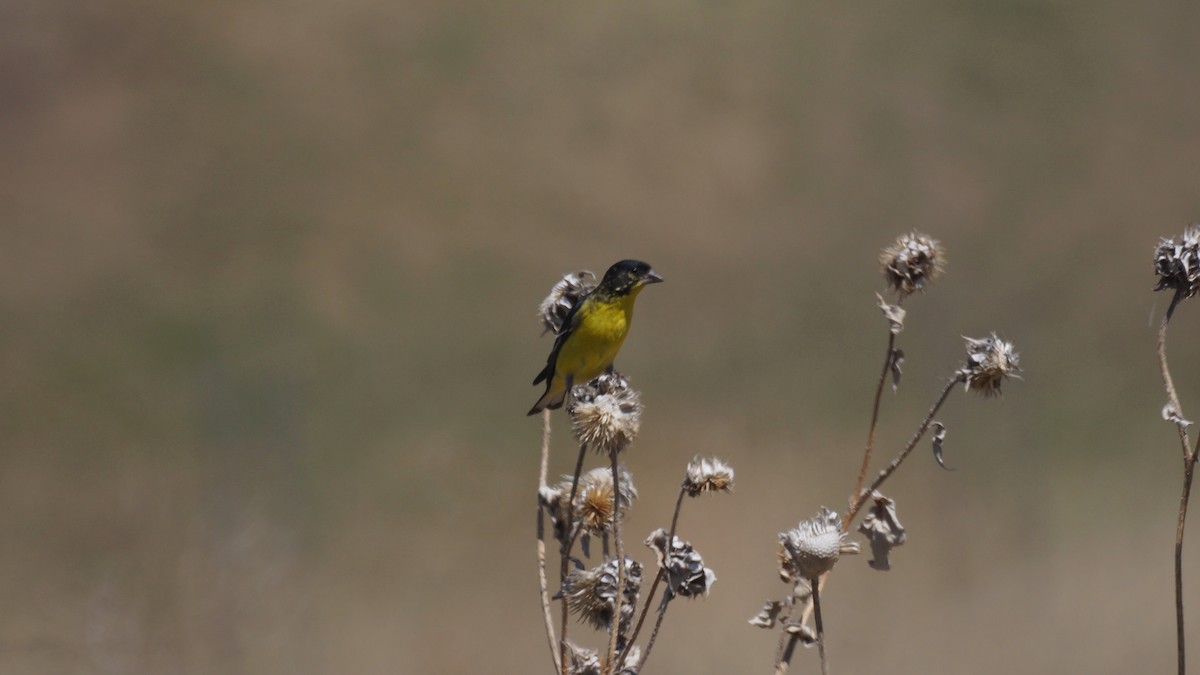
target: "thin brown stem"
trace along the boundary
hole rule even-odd
[[[617,673],[616,663],[617,643],[620,627],[626,579],[626,569],[623,548],[620,531],[620,519],[621,515],[620,500],[621,491],[617,451],[612,451],[610,455],[612,476],[614,487],[614,505],[612,513],[612,525],[614,550],[618,563],[618,573],[613,615],[609,628],[609,641],[605,663],[610,665],[612,675]]]
[[[790,663],[795,647],[799,640],[799,636],[782,630],[778,644],[775,665],[775,675],[785,675],[788,671],[790,667]]]
[[[550,447],[551,427],[550,409],[543,410],[543,427],[539,481],[539,488],[543,488],[547,486],[548,476],[548,460]]]
[[[861,467],[852,493],[851,511],[856,511],[862,490],[871,461],[881,402],[882,392],[894,358],[894,353],[896,333],[889,331],[887,350],[883,366],[874,395],[872,413],[868,436]]]
[[[556,672],[561,672],[561,668],[551,613],[547,576],[545,534],[545,510],[540,493],[547,487],[548,459],[550,443],[550,411],[546,409],[543,413],[543,436],[539,482],[538,509],[536,525],[537,541],[537,555],[540,596],[551,657]]]
[[[798,636],[790,633],[786,629],[792,618],[795,605],[794,590],[784,601],[785,611],[780,614],[779,623],[782,629],[777,645],[774,667],[774,675],[782,675],[787,672]]]
[[[677,531],[677,525],[684,496],[686,492],[685,484],[681,484],[680,489],[676,501],[672,517],[668,540],[668,546],[670,546]]]
[[[878,489],[896,470],[912,451],[928,429],[938,411],[944,403],[955,386],[964,381],[964,374],[958,374],[946,384],[929,412],[907,445],[901,452],[876,478],[869,487],[858,494],[854,501],[854,505],[848,512],[843,522],[843,529],[847,530],[869,495]]]
[[[1177,523],[1174,554],[1175,607],[1177,631],[1177,663],[1179,675],[1186,675],[1186,642],[1185,638],[1182,565],[1183,545],[1188,505],[1197,456],[1200,451],[1200,440],[1195,449],[1190,449],[1190,443],[1186,424],[1176,423],[1177,430],[1183,454],[1184,478]],[[1161,374],[1170,405],[1179,419],[1183,420],[1183,411],[1169,369],[1166,353],[1166,333],[1172,311],[1179,297],[1177,292],[1176,297],[1159,327],[1157,339],[1157,352]]]
[[[1169,315],[1163,319],[1158,330],[1157,349],[1160,371],[1169,402],[1177,415],[1182,419],[1183,411],[1168,366],[1166,352],[1166,334],[1169,321]],[[1181,444],[1185,466],[1188,459],[1190,442],[1186,425],[1176,424]]]
[[[1175,604],[1177,628],[1177,651],[1178,671],[1179,675],[1184,675],[1186,671],[1185,662],[1185,653],[1184,614],[1182,568],[1183,544],[1186,518],[1196,459],[1194,452],[1185,462],[1184,483],[1181,496],[1174,551],[1175,595]]]
[[[822,675],[828,675],[828,660],[826,654],[822,615],[820,601],[820,579],[810,579],[812,603],[814,612],[817,639]]]
[[[630,638],[622,652],[617,664],[618,669],[624,664],[630,649],[635,643],[640,632],[658,587],[665,575],[665,571],[661,567],[657,572],[644,602],[643,607]],[[685,486],[681,484],[675,505],[667,542],[667,552],[669,557],[670,546],[673,542],[683,499],[685,494]],[[643,663],[649,652],[649,646],[643,657]]]
[[[787,643],[786,651],[784,647],[784,641],[781,637],[777,655],[776,670],[777,675],[785,673],[790,665],[790,660],[796,643],[799,639],[799,635],[791,635],[791,641]],[[814,604],[810,593],[809,600],[801,611],[800,624],[806,624],[814,613]],[[820,576],[814,587],[819,591],[823,589],[829,577],[829,572]]]
[[[568,533],[561,549],[560,582],[560,592],[565,592],[565,581],[568,575],[570,567],[570,554],[578,534],[578,529],[575,525],[574,504],[587,445],[581,443],[573,476],[571,489],[566,509],[564,533]],[[569,675],[569,660],[567,640],[569,623],[569,610],[565,597],[560,600],[561,610],[561,623],[559,648],[560,658],[560,671],[562,675]]]
[[[668,606],[672,597],[669,590],[664,592],[664,595],[659,605],[655,625],[648,640],[646,649],[639,664],[639,672],[643,667],[654,645],[665,615]]]
[[[659,570],[651,586],[638,619],[631,636],[621,654],[617,664],[618,669],[623,666],[630,650],[635,643],[643,625],[653,598],[658,586],[663,578],[663,572]]]

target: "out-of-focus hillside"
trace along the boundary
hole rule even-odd
[[[648,671],[700,673],[767,672],[775,637],[745,624],[766,598],[783,592],[775,572],[775,534],[825,505],[841,510],[857,467],[886,334],[875,303],[878,249],[914,227],[940,238],[950,253],[946,279],[909,303],[904,387],[886,400],[880,438],[885,457],[902,444],[961,355],[961,336],[998,332],[1017,343],[1026,373],[999,401],[955,394],[943,414],[951,474],[920,453],[890,484],[910,536],[886,575],[845,562],[825,595],[831,657],[838,672],[1157,672],[1174,662],[1170,559],[1179,476],[1172,428],[1163,423],[1152,332],[1168,298],[1152,295],[1151,247],[1200,217],[1200,6],[1184,0],[847,3],[757,1],[730,3],[208,2],[75,5],[55,0],[0,6],[0,425],[0,599],[0,673],[529,673],[547,665],[536,592],[533,533],[539,422],[525,417],[551,339],[539,337],[533,309],[561,273],[638,256],[668,279],[641,296],[636,327],[618,361],[646,402],[642,434],[627,460],[642,494],[629,523],[633,543],[668,518],[679,474],[693,454],[718,454],[738,470],[736,494],[687,504],[680,526],[720,577],[710,598],[671,610]],[[1200,307],[1183,306],[1172,329],[1171,356],[1188,415],[1200,414]],[[565,423],[556,419],[553,473],[567,472],[573,459]],[[1200,551],[1189,543],[1186,563],[1193,579]],[[1200,591],[1188,584],[1189,608],[1200,613]]]

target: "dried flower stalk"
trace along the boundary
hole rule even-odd
[[[869,514],[857,530],[868,536],[873,555],[869,565],[878,570],[890,569],[889,551],[905,542],[906,533],[898,518],[894,502],[877,491],[894,473],[933,426],[933,456],[947,470],[941,453],[946,427],[933,419],[958,383],[985,396],[999,396],[1003,382],[1019,375],[1018,355],[1011,344],[993,334],[984,339],[967,339],[967,362],[947,381],[922,422],[898,455],[867,485],[879,418],[883,388],[890,374],[894,390],[899,385],[904,352],[896,347],[897,335],[903,330],[906,318],[903,302],[912,294],[926,289],[943,271],[945,254],[937,240],[915,232],[900,238],[881,253],[880,260],[887,289],[898,297],[894,306],[877,295],[878,305],[888,322],[888,343],[873,398],[864,456],[843,520],[825,508],[817,518],[802,522],[801,526],[780,535],[780,576],[793,587],[790,595],[782,600],[769,601],[749,623],[763,628],[782,627],[775,660],[776,675],[787,673],[796,644],[818,645],[823,673],[828,671],[821,597],[845,537],[850,525],[867,504],[872,504]],[[816,631],[807,626],[810,616],[816,619]]]
[[[1154,260],[1155,272],[1159,279],[1154,291],[1172,289],[1174,294],[1158,330],[1157,349],[1160,372],[1168,400],[1162,416],[1175,424],[1183,458],[1183,481],[1176,530],[1174,557],[1177,666],[1179,675],[1186,674],[1186,648],[1182,578],[1182,560],[1186,518],[1197,458],[1200,454],[1200,440],[1195,446],[1191,445],[1187,428],[1191,423],[1184,418],[1183,410],[1169,370],[1166,352],[1166,335],[1169,322],[1179,303],[1196,295],[1200,288],[1200,226],[1192,225],[1187,228],[1179,240],[1163,239],[1156,249]]]
[[[638,615],[641,583],[641,565],[626,557],[621,523],[637,494],[630,474],[617,460],[638,436],[642,406],[639,396],[623,375],[611,369],[592,380],[572,387],[566,406],[572,432],[579,444],[575,470],[555,485],[547,484],[547,467],[550,439],[550,412],[543,414],[542,462],[539,475],[538,552],[539,581],[544,615],[553,664],[559,675],[636,675],[642,671],[660,628],[664,609],[671,598],[706,596],[716,577],[690,545],[674,536],[683,496],[732,491],[734,470],[719,459],[696,459],[688,466],[671,521],[670,537],[662,536],[659,564],[650,598],[663,578],[667,579],[656,625],[644,650],[635,643],[651,603],[648,597]],[[558,333],[573,306],[594,287],[590,272],[564,276],[538,309],[544,331]],[[545,558],[546,516],[552,520],[554,538],[560,543],[560,585],[561,627],[557,639],[551,616]],[[568,637],[571,613],[577,615],[585,625],[607,632],[607,647],[597,651],[580,646]],[[589,542],[592,535],[603,538],[604,563],[587,570],[573,555],[578,543],[584,557],[590,557]],[[608,466],[585,472],[583,467],[588,448],[608,457]],[[631,636],[629,631],[635,615],[639,618]],[[610,542],[616,555],[608,556]]]

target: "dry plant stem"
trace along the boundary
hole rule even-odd
[[[777,650],[776,673],[778,675],[785,673],[790,665],[790,660],[799,636],[789,635],[785,632],[782,636]],[[800,623],[805,625],[814,614],[814,603],[807,602],[801,613]],[[823,590],[830,574],[826,573],[819,578],[817,585],[818,590]],[[791,620],[790,610],[786,620]],[[790,642],[784,639],[788,637],[792,638]]]
[[[874,396],[872,414],[866,446],[861,467],[852,494],[851,511],[857,510],[858,503],[870,464],[880,408],[882,392],[893,361],[896,333],[889,331],[888,344],[885,359]]]
[[[1175,604],[1177,631],[1177,663],[1179,675],[1186,674],[1186,649],[1184,625],[1184,611],[1182,577],[1182,564],[1183,544],[1188,504],[1197,456],[1200,451],[1200,442],[1195,449],[1189,450],[1190,443],[1186,427],[1182,424],[1176,424],[1183,452],[1184,478],[1177,524],[1174,554],[1175,596]],[[1168,366],[1166,354],[1166,332],[1170,317],[1170,310],[1159,326],[1157,348],[1160,370],[1170,404],[1182,419],[1183,414]]]
[[[570,554],[576,539],[578,532],[574,522],[574,503],[587,445],[581,444],[574,472],[566,513],[567,532],[571,533],[561,550],[560,583],[560,592],[564,590],[565,580],[569,572]],[[569,659],[567,641],[569,621],[569,610],[565,597],[560,601],[561,609],[561,637],[559,645],[559,659],[560,671],[562,675],[569,675]]]
[[[781,634],[777,650],[775,666],[775,675],[783,675],[787,673],[790,667],[790,662],[796,645],[799,640],[799,636],[791,634],[784,630]]]
[[[662,624],[667,609],[671,599],[670,595],[665,592],[663,598],[659,605],[655,625],[648,640],[646,649],[639,664],[639,669],[643,668],[646,660],[655,643],[658,634]]]
[[[610,454],[612,476],[614,488],[614,506],[612,516],[612,524],[614,548],[618,563],[618,574],[613,615],[609,628],[609,643],[605,663],[610,664],[610,672],[614,675],[618,672],[616,661],[616,649],[618,636],[620,632],[620,621],[626,575],[626,571],[623,548],[619,526],[620,516],[620,509],[618,505],[619,495],[621,494],[617,452],[613,450]]]
[[[1166,333],[1169,320],[1169,315],[1161,323],[1158,333],[1157,348],[1160,370],[1169,402],[1179,416],[1183,416],[1182,408],[1168,367],[1166,353]],[[1189,456],[1189,444],[1188,431],[1184,425],[1177,425],[1185,466]]]
[[[781,631],[777,646],[774,667],[774,675],[781,675],[787,672],[793,650],[798,637],[787,632],[786,627],[791,620],[794,607],[794,595],[790,595],[785,601],[786,610],[780,618]]]
[[[828,660],[826,654],[820,598],[820,587],[821,579],[810,579],[810,583],[812,591],[812,597],[818,646],[822,675],[828,675]]]
[[[1181,496],[1176,535],[1174,557],[1175,587],[1175,605],[1177,625],[1177,648],[1178,674],[1182,675],[1186,674],[1185,656],[1184,611],[1182,577],[1182,565],[1183,543],[1186,517],[1197,453],[1193,452],[1185,461],[1184,476],[1184,483]]]
[[[543,488],[547,486],[548,474],[548,461],[550,445],[551,427],[550,409],[543,410],[543,431],[541,455],[539,479],[539,488]]]
[[[617,664],[618,669],[623,665],[630,649],[636,641],[648,612],[656,591],[664,576],[664,571],[660,567],[647,595],[641,612],[626,646],[622,652]],[[677,524],[685,492],[684,484],[681,484],[675,505],[668,537],[668,551],[676,533]],[[661,623],[661,613],[647,649],[643,654],[641,664],[649,655],[650,648],[653,644],[653,635],[657,633],[658,627]]]
[[[858,491],[852,498],[851,506],[843,522],[842,528],[847,530],[869,496],[883,484],[909,455],[919,442],[953,389],[964,381],[964,375],[959,374],[947,383],[916,432],[902,451],[877,477],[867,489]],[[787,672],[791,654],[794,648],[796,636],[790,636],[785,633],[780,642],[776,664],[776,675],[781,675]],[[801,614],[801,623],[806,623],[816,610],[817,598],[829,575],[825,574],[818,579],[812,581],[812,601],[807,603]],[[818,626],[819,639],[823,651],[823,637]],[[823,673],[826,661],[822,657]]]
[[[651,652],[662,624],[668,606],[671,599],[670,591],[665,589],[663,598],[658,609],[655,625],[648,640],[647,645],[639,665],[639,669],[643,667]],[[670,552],[675,536],[678,520],[685,491],[683,483],[681,485],[675,507],[667,540],[667,557],[669,558]],[[660,568],[643,609],[643,619],[653,597],[654,589],[664,577],[664,571]]]
[[[848,530],[850,525],[870,494],[877,490],[896,470],[909,455],[926,432],[933,419],[955,386],[963,382],[965,375],[959,374],[948,382],[920,426],[901,453],[881,472],[868,488],[859,493],[852,508],[848,511],[843,523],[843,529]]]
[[[546,568],[545,523],[545,511],[541,502],[541,490],[547,487],[548,463],[550,432],[550,411],[546,409],[543,413],[543,437],[539,481],[538,509],[536,530],[537,534],[537,552],[539,583],[541,600],[551,657],[556,672],[562,672],[556,645],[556,640],[551,613]]]

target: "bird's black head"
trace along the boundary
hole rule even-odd
[[[627,294],[647,284],[662,282],[663,278],[653,271],[649,264],[638,260],[622,260],[609,268],[599,286],[599,287],[617,295]]]

